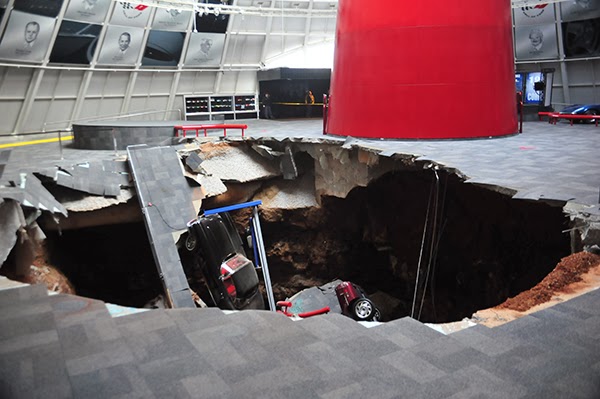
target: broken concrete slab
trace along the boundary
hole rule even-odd
[[[8,199],[9,200],[0,200],[0,231],[2,238],[0,241],[0,267],[5,262],[16,243],[18,238],[17,231],[26,225],[26,223],[24,215],[20,205],[16,201]]]
[[[70,212],[88,212],[110,207],[128,202],[135,194],[134,190],[130,189],[120,189],[118,195],[109,197],[91,195],[78,191],[68,189],[61,187],[57,187],[53,192],[57,200]]]
[[[1,180],[4,170],[5,167],[8,163],[11,151],[10,149],[8,149],[0,151],[0,178]]]
[[[296,179],[298,175],[298,171],[295,163],[294,156],[290,147],[291,146],[286,146],[284,154],[280,158],[280,165],[281,171],[285,180],[292,180]]]
[[[274,164],[245,145],[237,145],[229,143],[206,143],[201,146],[203,154],[206,154],[202,166],[208,175],[214,176],[224,181],[229,181],[246,182],[265,179],[281,175],[278,164]]]
[[[197,173],[201,173],[203,170],[200,164],[204,161],[203,160],[198,153],[194,152],[190,152],[185,161],[186,166],[188,166],[193,172]]]
[[[44,210],[54,213],[60,213],[67,217],[67,211],[42,184],[40,180],[34,175],[30,173],[20,173],[20,181],[13,182],[15,186],[23,190],[24,196],[22,203],[23,206],[32,207],[37,209]]]
[[[318,203],[316,197],[314,176],[307,174],[294,181],[284,181],[278,180],[266,186],[254,196],[253,200],[261,199],[263,203],[261,207],[275,209],[299,209],[304,208],[317,207]]]
[[[191,190],[184,176],[183,167],[175,149],[168,147],[149,147],[145,145],[127,147],[128,157],[134,178],[140,206],[143,214],[158,272],[170,303],[174,307],[195,307],[191,292],[175,243],[175,233],[186,230],[188,221],[197,217],[192,203]]]
[[[57,185],[96,195],[107,196],[118,196],[120,192],[120,187],[130,187],[130,177],[125,161],[121,160],[112,161],[108,160],[88,162],[81,163],[74,165],[65,165],[42,169],[36,172],[37,175],[48,177],[55,181]]]
[[[398,165],[393,159],[380,157],[374,158],[358,149],[347,150],[339,146],[323,145],[300,146],[299,149],[305,151],[315,159],[315,183],[317,198],[323,195],[329,195],[344,198],[353,189],[358,186],[366,187],[371,181],[390,171],[399,169],[402,165]]]
[[[259,144],[252,144],[252,149],[262,156],[266,158],[271,160],[275,159],[279,157],[284,154],[282,152],[273,150],[272,148],[265,145]]]
[[[301,291],[286,300],[292,302],[293,307],[287,310],[294,314],[313,311],[328,306],[330,307],[332,313],[337,313],[341,314],[342,310],[339,304],[335,291],[335,287],[343,281],[337,279],[328,283],[318,287],[311,287]]]

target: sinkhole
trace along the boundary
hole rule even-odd
[[[325,284],[335,279],[352,281],[362,287],[381,310],[385,321],[412,315],[423,322],[441,323],[461,320],[479,310],[494,306],[534,286],[553,270],[562,257],[570,254],[569,221],[559,204],[511,199],[509,195],[473,184],[467,184],[455,173],[433,169],[391,170],[373,179],[365,186],[356,186],[343,198],[321,194],[320,205],[296,209],[261,208],[261,223],[276,301],[283,300],[304,289]],[[144,224],[140,222],[47,233],[47,260],[67,276],[78,294],[126,306],[140,307],[162,292],[162,286],[157,273]],[[232,212],[240,233],[245,230],[250,210]],[[314,177],[314,171],[302,167],[301,173]],[[198,288],[197,279],[189,285]]]

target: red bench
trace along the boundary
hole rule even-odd
[[[539,121],[542,121],[542,117],[544,116],[548,116],[549,118],[549,122],[551,122],[552,116],[556,112],[538,112]]]
[[[555,124],[556,124],[558,119],[568,119],[570,122],[571,127],[574,120],[594,120],[597,128],[600,117],[599,115],[580,115],[566,114],[552,113],[549,117],[549,122]]]
[[[227,129],[241,129],[242,133],[242,137],[244,137],[245,130],[248,126],[245,124],[205,124],[201,125],[178,125],[174,126],[175,132],[175,136],[179,138],[179,131],[182,131],[182,135],[185,139],[186,135],[186,132],[193,129],[196,133],[196,137],[198,137],[199,131],[202,130],[204,131],[204,136],[207,137],[207,130],[216,129],[223,129],[224,134],[225,138],[227,134]]]

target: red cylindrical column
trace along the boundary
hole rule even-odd
[[[331,95],[327,133],[346,136],[388,138],[465,138],[509,135],[517,132],[511,14],[510,0],[459,0],[451,3],[440,0],[401,2],[394,0],[339,0],[334,66],[330,91]]]

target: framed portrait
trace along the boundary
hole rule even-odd
[[[105,36],[98,60],[98,64],[103,65],[127,65],[134,66],[138,59],[142,47],[144,36],[144,29],[135,27],[109,26]]]
[[[66,19],[85,22],[98,23],[104,22],[110,6],[111,2],[110,0],[70,0],[70,2],[65,13],[64,18]]]
[[[192,13],[191,11],[183,11],[176,9],[167,9],[157,8],[152,25],[153,30],[154,29],[173,31],[179,31],[181,32],[186,31],[191,19]]]
[[[0,59],[34,62],[42,62],[48,50],[55,24],[55,18],[31,14],[13,10],[10,14],[7,26],[4,35],[0,44]]]
[[[187,53],[185,58],[184,65],[188,65],[210,67],[219,67],[223,53],[226,34],[197,32],[199,33],[192,33],[188,47]]]
[[[553,22],[552,24],[536,25],[528,25],[515,27],[515,54],[517,60],[558,59],[558,51],[556,26]]]

